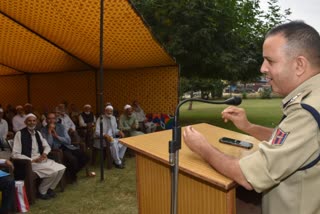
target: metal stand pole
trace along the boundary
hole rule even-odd
[[[233,97],[223,101],[212,101],[200,99],[193,98],[187,99],[183,101],[178,104],[175,111],[173,127],[172,132],[172,139],[169,143],[169,161],[171,173],[171,214],[177,214],[178,202],[178,185],[179,163],[179,151],[181,148],[181,128],[179,125],[179,110],[182,105],[187,102],[194,101],[212,104],[220,104],[237,105],[241,104],[241,98],[239,97]]]
[[[104,0],[101,0],[100,3],[100,60],[99,85],[99,90],[100,110],[100,150],[101,154],[100,166],[100,174],[101,172],[100,180],[103,181],[104,179],[104,169],[103,148],[104,150],[103,143],[103,126],[102,122],[103,116],[103,96],[104,86],[103,82],[104,78],[103,59],[103,28],[104,8]]]
[[[181,127],[179,127],[178,121],[179,115],[179,111],[178,106],[174,117],[173,134],[173,140],[169,142],[169,161],[171,173],[171,214],[177,214],[178,198],[178,184],[179,164],[179,151],[181,148]]]

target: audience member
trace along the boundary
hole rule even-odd
[[[40,114],[34,110],[33,105],[29,103],[26,103],[23,108],[24,108],[24,112],[26,116],[27,115],[31,113],[35,115],[36,115],[37,118],[40,118]],[[37,120],[37,124],[36,129],[39,130],[41,129],[42,125],[40,120]]]
[[[71,119],[66,112],[64,104],[59,104],[59,105],[56,109],[56,115],[58,120],[58,124],[60,122],[66,129],[67,130],[73,144],[76,143],[80,143],[80,138],[76,130],[76,126],[75,125]]]
[[[120,115],[118,110],[113,106],[111,102],[107,102],[106,101],[105,106],[109,106],[109,105],[113,107],[113,117],[114,115],[117,121],[119,120],[119,115]]]
[[[71,119],[76,126],[77,128],[79,124],[79,114],[80,114],[76,105],[72,103],[70,106],[70,110],[69,115]]]
[[[14,132],[20,131],[22,129],[26,127],[26,125],[24,121],[25,121],[25,115],[23,107],[20,105],[16,106],[16,108],[17,114],[13,117],[12,121],[13,129]]]
[[[4,117],[6,120],[8,124],[8,128],[10,132],[11,131],[12,133],[13,129],[12,122],[13,118],[16,114],[14,107],[10,104],[8,104],[5,111]]]
[[[124,164],[123,159],[127,147],[123,145],[119,142],[119,137],[124,137],[124,133],[117,128],[117,124],[116,119],[113,115],[113,108],[111,105],[107,105],[105,109],[105,115],[103,115],[102,124],[103,128],[104,146],[105,148],[108,142],[109,143],[112,157],[113,159],[113,164],[114,164],[116,168],[122,169],[124,168]],[[98,118],[96,124],[96,129],[95,133],[98,138],[100,135],[100,118]],[[94,147],[100,149],[100,141],[97,140],[94,144]]]
[[[7,121],[3,119],[3,116],[4,112],[2,108],[0,108],[0,146],[3,150],[4,141],[7,139],[8,131],[8,125]]]
[[[33,108],[32,104],[28,103],[26,103],[23,108],[24,108],[24,111],[26,115],[30,113],[33,113]]]
[[[135,116],[139,123],[139,129],[144,132],[146,133],[150,133],[155,131],[157,127],[156,126],[152,121],[150,123],[147,119],[145,114],[143,110],[140,106],[138,102],[139,101],[134,101],[132,105],[133,109],[133,115]]]
[[[0,170],[0,190],[2,194],[2,199],[1,203],[0,212],[1,214],[14,213],[15,211],[15,183],[14,179],[10,176],[10,174]],[[0,165],[5,165],[13,170],[14,168],[12,163],[8,160],[4,159],[0,159]]]
[[[32,169],[42,180],[38,188],[39,192],[39,198],[46,200],[55,197],[56,195],[54,191],[55,188],[59,182],[63,175],[65,170],[65,166],[57,163],[52,160],[47,158],[47,156],[51,149],[46,140],[42,136],[40,132],[35,130],[37,122],[37,117],[33,114],[28,114],[25,118],[25,123],[26,127],[17,132],[14,138],[13,148],[12,155],[13,158],[30,160],[32,163]]]
[[[49,112],[49,110],[48,106],[45,105],[41,108],[43,109],[42,112],[40,119],[40,121],[42,125],[42,127],[46,126],[47,124],[46,119]]]
[[[79,116],[79,124],[81,135],[83,138],[85,142],[87,147],[91,147],[92,146],[94,127],[96,122],[96,118],[92,111],[90,110],[92,109],[91,105],[87,104],[83,106],[83,111]]]
[[[124,112],[120,117],[119,126],[120,130],[124,132],[126,137],[135,136],[140,135],[145,133],[136,130],[139,128],[139,124],[137,119],[136,118],[132,113],[133,113],[133,110],[131,106],[127,104],[127,105],[124,106]]]
[[[50,146],[53,150],[57,149],[61,149],[63,153],[64,164],[66,165],[68,174],[70,175],[73,181],[75,181],[77,177],[77,173],[89,162],[89,157],[82,151],[78,148],[71,144],[71,140],[67,132],[67,131],[63,125],[56,122],[56,117],[54,113],[49,113],[47,116],[47,125],[40,130],[43,136],[47,141]],[[92,175],[87,169],[87,174],[88,176]]]

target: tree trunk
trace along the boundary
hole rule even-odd
[[[188,110],[192,110],[192,108],[193,102],[191,102],[193,101],[189,102],[189,105]],[[193,98],[194,96],[193,91],[191,91],[190,96],[190,98]]]

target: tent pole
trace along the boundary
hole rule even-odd
[[[99,86],[100,114],[100,153],[101,151],[100,160],[100,174],[101,172],[100,180],[103,181],[104,179],[104,166],[103,149],[104,151],[103,143],[104,139],[103,138],[103,125],[102,121],[104,112],[103,97],[104,84],[104,80],[103,58],[103,28],[104,8],[104,0],[100,0],[100,67],[99,78],[100,82]]]
[[[31,97],[30,82],[30,74],[26,74],[27,84],[27,103],[31,103]]]

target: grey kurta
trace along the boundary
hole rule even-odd
[[[31,161],[34,159],[38,158],[40,155],[36,139],[35,134],[31,134],[32,140],[32,146],[31,159],[27,156],[21,154],[22,147],[21,144],[21,133],[20,131],[15,134],[13,146],[12,156],[13,158],[22,159],[26,159]],[[32,170],[41,178],[50,177],[51,174],[58,171],[65,169],[65,165],[59,164],[54,161],[50,159],[48,159],[40,163],[32,163]],[[43,153],[48,154],[51,150],[51,149],[47,142],[42,136],[40,132],[38,132],[39,135],[42,142],[42,145],[44,149]]]

